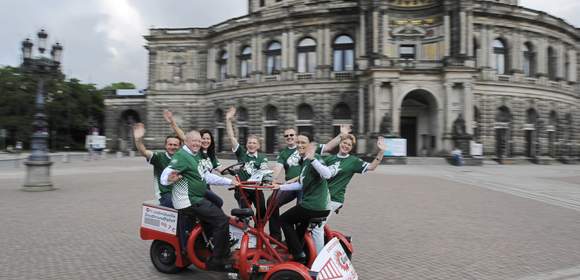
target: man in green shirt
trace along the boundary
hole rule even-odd
[[[298,182],[288,184],[280,185],[275,184],[275,188],[279,188],[281,192],[303,189],[303,200],[280,216],[281,225],[285,235],[289,251],[293,256],[293,260],[302,263],[306,262],[306,256],[303,250],[303,237],[308,225],[308,221],[312,218],[325,217],[330,213],[329,208],[330,196],[328,188],[327,180],[330,176],[330,170],[323,163],[320,155],[316,154],[316,146],[311,144],[312,138],[308,133],[300,133],[297,139],[298,149],[299,154],[303,162]]]
[[[190,131],[185,138],[185,144],[173,157],[170,163],[164,170],[161,176],[160,182],[164,185],[173,184],[172,199],[174,206],[179,212],[188,216],[195,216],[200,220],[206,229],[209,228],[215,245],[212,256],[208,262],[208,269],[213,270],[223,270],[226,263],[228,263],[229,249],[227,243],[229,236],[229,219],[221,209],[204,197],[207,189],[206,184],[223,185],[230,186],[236,184],[234,181],[208,172],[201,164],[202,159],[200,155],[201,141],[201,136],[199,132],[195,131]]]
[[[133,134],[136,147],[142,156],[144,156],[151,165],[153,165],[155,195],[161,206],[173,208],[171,197],[171,187],[162,185],[159,180],[162,172],[167,166],[171,160],[172,156],[174,155],[181,145],[181,140],[176,136],[167,136],[165,140],[165,151],[153,151],[147,150],[143,142],[143,138],[145,134],[145,128],[143,123],[138,123],[133,126]]]
[[[300,156],[295,142],[297,137],[296,132],[292,127],[284,131],[284,136],[287,146],[279,152],[276,165],[273,172],[273,177],[277,178],[283,167],[285,173],[285,182],[290,184],[293,180],[297,180],[303,167],[300,164]],[[269,221],[269,229],[270,235],[278,240],[282,240],[279,216],[279,208],[295,199],[297,200],[297,205],[302,199],[302,190],[297,190],[295,191],[290,191],[278,192],[276,196],[276,204]],[[342,135],[345,135],[351,132],[350,125],[341,125],[340,132],[341,133],[324,145],[321,144],[317,145],[317,154],[321,154],[332,151],[338,144]],[[269,197],[268,203],[273,198]]]

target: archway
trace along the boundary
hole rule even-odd
[[[496,115],[496,121],[494,127],[496,134],[496,154],[497,158],[501,160],[502,158],[511,156],[511,145],[511,126],[512,116],[510,110],[505,106],[500,106]]]
[[[134,142],[132,129],[134,124],[141,122],[140,118],[139,113],[131,109],[129,109],[122,112],[117,126],[118,132],[118,150],[123,151],[129,151],[134,150]]]
[[[525,134],[526,150],[526,156],[531,158],[536,157],[537,153],[537,122],[538,116],[536,110],[532,108],[527,110],[527,119],[526,124],[524,127]]]
[[[436,150],[436,140],[438,133],[438,129],[437,102],[434,96],[428,91],[420,89],[409,92],[402,101],[400,121],[400,132],[401,138],[407,139],[407,156],[426,156],[433,155]]]

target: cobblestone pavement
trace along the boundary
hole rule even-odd
[[[355,248],[354,264],[361,279],[480,279],[549,280],[580,279],[580,167],[564,165],[542,166],[531,165],[513,166],[456,167],[439,165],[435,166],[382,166],[375,172],[355,177],[349,187],[346,204],[340,215],[334,215],[329,223],[332,227],[353,236]],[[2,214],[0,234],[0,279],[225,279],[224,274],[203,272],[193,269],[178,275],[165,275],[157,272],[151,264],[148,254],[150,242],[140,240],[138,230],[140,222],[141,202],[152,198],[152,171],[140,157],[57,164],[53,169],[53,179],[58,191],[31,193],[19,191],[24,177],[24,168],[0,167],[0,210]],[[214,187],[226,201],[225,210],[234,206],[233,193]]]

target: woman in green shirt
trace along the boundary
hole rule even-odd
[[[330,217],[332,211],[337,212],[342,206],[344,202],[346,189],[349,182],[356,173],[363,174],[369,171],[374,171],[382,161],[384,152],[387,148],[383,137],[378,137],[377,144],[378,151],[376,156],[371,163],[366,162],[350,153],[356,141],[356,137],[351,134],[341,135],[341,140],[339,146],[339,151],[337,154],[324,157],[324,161],[330,170],[331,176],[328,180],[328,186],[331,198],[328,206],[331,211],[323,225],[313,229],[312,234],[318,253],[324,246],[324,231],[323,227]]]
[[[326,217],[330,212],[329,208],[330,196],[327,182],[327,178],[330,178],[330,170],[324,165],[320,155],[316,154],[316,146],[311,144],[312,137],[306,133],[299,133],[297,140],[297,149],[303,162],[298,182],[276,186],[281,191],[303,190],[303,199],[299,204],[291,208],[280,216],[281,225],[285,236],[289,251],[293,255],[293,259],[298,262],[306,262],[306,256],[303,250],[303,237],[308,225],[310,219],[315,218]]]

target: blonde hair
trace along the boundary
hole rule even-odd
[[[341,140],[340,142],[344,141],[345,140],[351,140],[352,144],[355,145],[356,143],[356,137],[354,135],[350,134],[346,134],[346,135],[341,136]]]

